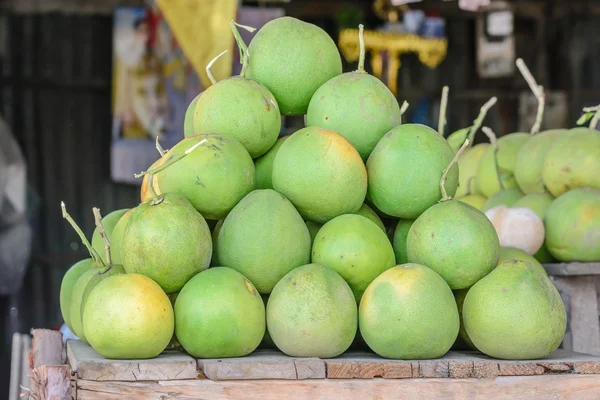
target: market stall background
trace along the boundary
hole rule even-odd
[[[94,229],[91,207],[95,206],[107,211],[126,207],[139,201],[139,188],[134,185],[115,183],[110,174],[112,68],[113,10],[116,5],[141,6],[143,1],[2,1],[0,6],[0,113],[10,127],[26,158],[29,184],[29,220],[34,229],[33,254],[22,288],[14,296],[0,298],[3,319],[2,334],[2,360],[9,354],[12,332],[25,332],[31,327],[58,327],[61,322],[58,301],[60,282],[65,270],[85,254],[76,236],[59,214],[60,200],[70,205],[73,216],[88,234]],[[398,98],[410,102],[409,119],[426,122],[436,111],[440,86],[451,86],[448,120],[449,132],[471,123],[483,102],[495,95],[500,101],[488,117],[498,133],[509,133],[519,129],[519,97],[529,89],[518,73],[508,78],[480,79],[476,69],[476,15],[459,9],[455,2],[424,1],[410,6],[425,9],[445,19],[448,50],[445,60],[435,69],[425,68],[415,55],[404,55],[397,79]],[[593,67],[600,62],[600,3],[588,1],[515,1],[515,51],[530,67],[541,85],[555,93],[559,109],[565,100],[568,112],[565,125],[573,126],[584,106],[598,103],[600,96],[600,69]],[[244,2],[244,6],[280,7],[289,15],[317,24],[336,39],[340,28],[356,27],[356,14],[366,26],[374,28],[383,23],[374,12],[372,0],[341,1],[293,0],[289,2]],[[0,387],[5,387],[9,363],[0,363]],[[285,121],[291,131],[302,124],[301,117]],[[346,64],[344,70],[355,68],[354,64]]]

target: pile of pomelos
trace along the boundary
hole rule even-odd
[[[243,357],[260,346],[273,346],[296,357],[336,357],[352,346],[368,347],[383,357],[405,359],[437,358],[454,346],[467,345],[493,357],[515,359],[544,357],[559,347],[566,328],[565,310],[559,294],[539,262],[525,251],[502,247],[496,227],[482,211],[452,196],[493,195],[521,185],[515,160],[538,165],[543,152],[545,160],[534,178],[531,165],[522,169],[533,194],[547,187],[554,196],[582,186],[600,188],[600,166],[579,154],[561,165],[550,145],[535,144],[551,136],[573,148],[583,134],[581,130],[529,136],[517,133],[500,138],[496,147],[470,146],[475,129],[467,128],[447,141],[438,131],[422,125],[401,123],[402,112],[394,95],[378,80],[365,72],[361,26],[359,70],[343,74],[340,55],[333,40],[319,27],[288,17],[273,20],[258,31],[248,47],[243,43],[235,23],[230,24],[244,61],[241,75],[215,82],[207,66],[213,85],[194,98],[185,117],[185,139],[167,151],[143,174],[142,203],[132,209],[114,211],[103,218],[95,208],[96,227],[91,244],[77,228],[92,257],[75,264],[65,275],[61,289],[61,308],[65,321],[74,333],[106,358],[148,358],[158,356],[170,343],[199,358]],[[576,189],[558,198],[546,211],[547,249],[558,258],[567,253],[577,259],[589,242],[560,237],[576,215],[583,225],[568,228],[584,236],[599,225],[600,206],[597,189]],[[278,140],[282,115],[306,115],[306,127]],[[532,147],[531,156],[517,154],[515,147]],[[499,170],[500,179],[486,177],[486,169]],[[561,175],[567,163],[572,172],[568,179]],[[75,226],[63,206],[63,215]],[[463,165],[471,177],[463,178]],[[598,132],[585,132],[597,139]],[[537,185],[541,173],[544,185]]]

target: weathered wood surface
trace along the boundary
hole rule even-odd
[[[147,360],[109,360],[96,353],[89,345],[77,340],[68,340],[67,345],[67,355],[72,371],[77,373],[79,379],[103,381],[128,381],[197,379],[198,373],[195,360],[189,356],[179,352],[165,352],[156,358]]]
[[[39,400],[71,400],[71,377],[69,365],[65,365],[64,349],[61,332],[47,329],[35,329],[33,332],[32,345],[29,357],[29,375],[30,379],[29,398]]]
[[[132,400],[201,399],[222,400],[226,399],[273,400],[289,399],[312,400],[381,399],[410,400],[416,399],[439,400],[560,400],[598,400],[600,392],[600,377],[596,375],[585,375],[564,374],[560,375],[508,377],[499,377],[492,379],[371,379],[367,380],[345,379],[273,380],[246,380],[232,381],[186,380],[151,382],[108,382],[77,380],[77,399],[93,400],[97,399],[110,400],[128,399]]]
[[[64,349],[62,341],[62,334],[60,331],[45,329],[35,329],[33,332],[32,347],[29,362],[30,369],[31,369],[44,365],[60,365],[64,364]]]
[[[600,262],[594,263],[585,263],[574,262],[570,263],[562,263],[544,264],[544,267],[549,275],[556,276],[567,276],[590,275],[600,275]]]

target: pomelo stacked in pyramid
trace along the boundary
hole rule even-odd
[[[336,357],[353,346],[366,346],[385,358],[420,359],[441,357],[453,346],[467,345],[494,358],[519,359],[546,357],[560,345],[566,326],[566,313],[559,294],[536,259],[520,249],[501,248],[498,229],[483,212],[468,203],[519,186],[534,199],[505,196],[496,203],[530,208],[547,222],[546,253],[561,260],[599,260],[596,244],[588,239],[600,220],[598,145],[598,132],[579,129],[535,135],[513,134],[491,144],[469,147],[492,102],[487,104],[476,123],[445,140],[441,132],[420,124],[401,124],[402,111],[394,95],[378,79],[365,72],[362,25],[359,30],[360,56],[358,70],[342,74],[342,62],[335,42],[319,27],[285,16],[267,23],[246,47],[234,22],[230,25],[242,55],[242,74],[217,82],[208,71],[214,84],[196,97],[186,113],[185,139],[163,154],[143,175],[142,203],[131,209],[96,217],[97,227],[92,246],[78,229],[92,257],[76,264],[66,273],[61,289],[61,309],[68,327],[106,358],[152,358],[174,344],[199,359],[250,355],[261,343],[296,357]],[[307,127],[278,140],[282,115],[305,115]],[[562,140],[577,156],[552,149]],[[551,194],[536,195],[547,187]]]

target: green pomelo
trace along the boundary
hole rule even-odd
[[[102,224],[108,239],[111,245],[110,251],[111,261],[114,255],[114,250],[112,247],[112,234],[114,229],[118,222],[124,214],[128,212],[131,209],[123,209],[119,210],[116,210],[106,215],[102,219]],[[91,244],[94,249],[102,258],[106,263],[106,253],[104,241],[97,227],[93,233]]]
[[[482,143],[470,148],[468,148],[463,152],[458,160],[459,176],[459,183],[456,192],[456,197],[460,197],[471,194],[472,195],[483,195],[478,185],[476,177],[479,163],[486,150],[490,145],[487,143]]]
[[[461,201],[465,203],[470,205],[479,210],[483,210],[482,209],[487,200],[488,199],[481,195],[464,195],[466,196],[456,197],[456,200]]]
[[[226,267],[214,267],[198,274],[185,285],[179,294],[175,304],[175,322],[176,336],[185,350],[194,357],[207,358],[241,357],[251,353],[259,344],[264,336],[266,322],[264,305],[260,295],[250,281],[237,271]]]
[[[277,282],[291,270],[310,261],[311,240],[309,231],[302,218],[287,198],[273,190],[265,189],[253,191],[238,203],[225,219],[218,236],[217,247],[218,258],[221,264],[237,270],[250,280],[261,294],[269,294]]]
[[[523,197],[523,193],[519,190],[521,189],[514,187],[516,188],[504,189],[495,193],[490,197],[486,201],[481,208],[482,211],[485,212],[495,207],[502,205],[510,207]]]
[[[218,258],[218,236],[221,228],[223,224],[224,220],[219,220],[216,225],[211,234],[212,242],[212,246],[213,250],[212,251],[211,266],[216,266],[221,265]]]
[[[270,21],[261,28],[255,35],[248,48],[250,59],[246,76],[259,82],[265,86],[273,93],[282,115],[302,115],[306,113],[310,100],[319,87],[332,78],[342,73],[342,66],[340,54],[335,43],[325,31],[315,25],[290,17],[282,17]]]
[[[567,130],[561,129],[543,131],[531,136],[523,145],[517,154],[514,167],[514,177],[521,190],[526,194],[540,193],[545,191],[545,186],[542,177],[542,172],[546,155],[553,143],[559,135],[567,132]]]
[[[70,317],[70,307],[72,302],[73,290],[76,283],[80,276],[95,266],[92,258],[87,258],[76,263],[67,270],[61,282],[60,293],[60,308],[63,319],[65,323],[69,328],[70,330],[74,332]]]
[[[187,137],[192,136],[197,133],[203,133],[201,132],[194,132],[194,112],[199,99],[203,93],[201,92],[191,101],[186,110],[184,118],[184,136]]]
[[[540,193],[534,193],[524,196],[511,206],[514,208],[528,208],[535,212],[542,221],[544,220],[545,212],[555,198],[550,194],[546,192],[542,192]],[[556,261],[547,248],[545,242],[542,247],[534,255],[535,259],[542,263],[548,263]]]
[[[260,344],[259,343],[259,348],[266,349],[276,349],[275,343],[273,341],[268,331],[268,329],[265,329],[265,332]],[[267,306],[269,295],[261,295],[265,309],[265,311]],[[265,314],[265,327],[266,325],[266,312]]]
[[[131,216],[134,212],[136,208],[132,208],[127,211],[119,220],[115,226],[112,232],[112,239],[110,239],[110,245],[111,261],[113,265],[122,265],[121,249],[121,245],[124,233],[127,226],[129,222]]]
[[[454,200],[450,200],[436,204],[423,213],[413,224],[408,234],[407,245],[408,258],[409,262],[425,265],[437,272],[443,277],[452,289],[463,289],[468,288],[491,271],[496,266],[500,247],[499,240],[494,227],[485,214],[471,206],[462,202]]]
[[[100,282],[89,296],[83,317],[86,336],[94,350],[104,357],[111,359],[146,359],[158,356],[168,345],[173,335],[174,327],[174,314],[169,298],[155,282],[145,276],[137,274],[124,274],[112,276]]]
[[[458,335],[460,323],[456,303],[452,292],[444,280],[432,270],[422,265],[414,264],[403,264],[388,270],[375,279],[365,291],[359,307],[359,325],[362,336],[370,348],[379,355],[386,358],[401,359],[423,359],[438,358],[444,355],[451,347]]]
[[[284,136],[277,140],[273,146],[269,151],[259,158],[255,160],[256,180],[256,189],[273,189],[272,180],[273,162],[278,151],[281,146],[290,136]]]
[[[317,223],[312,221],[305,221],[305,223],[309,231],[311,239],[311,244],[314,243],[314,240],[318,232],[324,224]]]
[[[572,190],[558,197],[548,208],[545,215],[546,243],[549,251],[556,259],[566,262],[572,261],[589,262],[600,261],[600,190],[591,188],[581,188]]]
[[[367,188],[367,174],[364,163],[355,148],[343,137],[335,132],[316,127],[308,127],[295,132],[280,148],[273,163],[272,181],[274,189],[286,196],[294,205],[305,219],[323,223],[339,215],[357,212],[363,204]]]
[[[550,193],[556,197],[572,189],[585,187],[600,188],[600,131],[586,128],[575,128],[556,137],[546,155],[542,172],[543,181]]]
[[[411,227],[415,220],[407,220],[399,219],[394,230],[392,243],[395,255],[396,264],[405,264],[408,262],[407,247],[407,241],[408,233]]]
[[[360,215],[370,220],[376,224],[378,226],[385,232],[386,232],[385,226],[384,225],[381,219],[375,211],[365,203],[364,203],[357,212],[353,213],[359,215]]]
[[[477,170],[476,177],[479,188],[484,195],[489,198],[494,194],[504,189],[516,188],[518,186],[513,174],[516,158],[519,151],[522,146],[531,136],[525,133],[512,133],[499,138],[497,142],[497,159],[498,167],[494,161],[494,149],[491,145],[487,147],[480,160]],[[498,168],[501,181],[502,181],[502,187],[499,186],[498,177]]]
[[[566,311],[559,293],[547,276],[541,274],[531,265],[525,262],[513,260],[501,264],[488,275],[475,284],[468,292],[463,305],[462,315],[466,331],[476,348],[491,357],[514,360],[543,358],[557,349],[563,338],[566,328]]]
[[[501,247],[499,253],[498,266],[506,261],[515,260],[526,262],[533,266],[539,272],[546,276],[547,276],[547,272],[541,263],[534,257],[522,250],[517,248],[507,247]]]
[[[342,74],[331,79],[321,86],[312,97],[307,112],[307,126],[316,126],[337,132],[346,138],[358,151],[362,158],[366,160],[381,137],[395,127],[401,124],[401,111],[395,96],[381,80],[364,72],[356,71]]]
[[[417,124],[404,124],[393,129],[382,138],[371,154],[367,162],[368,182],[368,190],[371,200],[378,209],[391,216],[407,219],[414,219],[441,199],[440,182],[443,171],[454,157],[454,153],[444,138],[431,128]],[[450,197],[455,194],[458,182],[458,167],[454,164],[450,169],[445,187]]]
[[[364,217],[353,214],[347,214],[335,218],[324,225],[317,234],[312,247],[312,262],[320,264],[333,269],[343,277],[352,290],[358,304],[364,291],[373,280],[384,271],[396,265],[394,250],[386,234],[376,224]]]
[[[165,154],[166,162],[180,155],[202,140],[206,141],[182,159],[176,162],[155,176],[159,183],[161,192],[178,194],[186,198],[201,213],[204,218],[217,220],[224,218],[231,209],[248,193],[255,188],[255,170],[253,160],[243,146],[235,138],[214,134],[201,134],[185,138]]]
[[[237,139],[246,149],[253,159],[266,153],[273,146],[277,139],[281,128],[281,116],[275,99],[271,93],[266,87],[255,81],[241,76],[235,76],[220,81],[206,89],[201,95],[195,106],[193,120],[194,128],[190,136],[196,133],[217,133]]]
[[[125,274],[126,272],[121,265],[114,265],[109,268],[103,268],[99,271],[94,274],[86,285],[82,295],[80,310],[82,320],[83,322],[83,314],[86,307],[87,302],[90,295],[96,286],[105,279],[111,276],[119,274]],[[85,332],[85,326],[84,329]]]
[[[177,349],[181,350],[181,345],[177,339],[176,334],[174,329],[172,337],[166,349],[173,349],[177,350]],[[169,300],[171,305],[174,311],[175,303],[179,294],[179,292],[177,292],[172,294],[168,295]]]
[[[462,309],[465,298],[468,292],[468,289],[463,289],[459,290],[453,291],[454,295],[460,320],[460,324],[459,335],[457,339],[457,343],[460,339],[466,347],[475,350],[477,350],[468,335],[465,329],[462,314]]]
[[[297,268],[290,272],[277,283],[270,296],[267,306],[267,324],[270,335],[276,346],[287,355],[295,357],[313,357],[330,358],[338,356],[348,349],[356,335],[357,327],[357,306],[351,289],[341,276],[332,269],[318,264],[309,264]]]
[[[179,291],[189,279],[209,266],[212,253],[211,233],[205,220],[184,197],[171,193],[159,196],[163,200],[155,204],[153,200],[140,204],[132,215],[125,231],[121,245],[121,254],[124,268],[129,273],[138,273],[149,277],[159,284],[164,291],[169,294]]]
[[[458,151],[468,137],[471,127],[466,127],[468,128],[463,128],[456,131],[450,134],[446,139],[448,143],[454,152],[454,153],[458,152]]]

